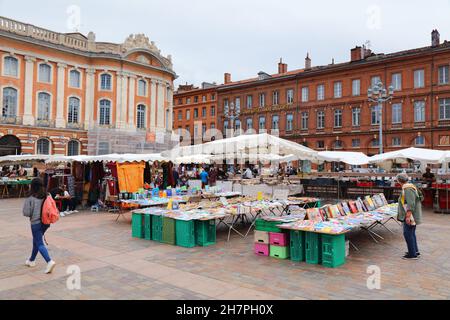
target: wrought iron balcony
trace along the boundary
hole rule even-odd
[[[9,124],[18,125],[22,124],[22,117],[14,116],[0,116],[0,123],[3,124]]]

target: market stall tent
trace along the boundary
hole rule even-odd
[[[0,157],[0,165],[9,164],[13,164],[21,162],[31,162],[44,161],[50,158],[52,156],[48,155],[8,155],[10,156],[6,156]]]
[[[354,152],[334,151],[325,151],[321,152],[318,152],[318,159],[322,161],[335,162],[342,162],[351,165],[365,165],[369,163],[370,159],[368,156],[361,152]]]
[[[372,156],[369,161],[371,163],[379,163],[389,161],[398,161],[410,159],[416,161],[423,163],[438,164],[444,162],[446,151],[434,150],[430,149],[416,148],[410,148],[389,152],[378,155]]]

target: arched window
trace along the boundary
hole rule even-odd
[[[49,155],[50,153],[50,142],[48,139],[42,138],[38,140],[37,141],[37,154],[45,155]]]
[[[102,125],[109,125],[110,123],[111,106],[111,102],[108,100],[104,99],[100,101],[99,124]]]
[[[105,73],[100,76],[101,83],[100,84],[101,90],[111,90],[111,79],[112,81],[111,75]]]
[[[51,66],[45,63],[43,63],[39,65],[39,82],[51,83]]]
[[[18,59],[15,58],[11,56],[8,56],[4,58],[4,75],[6,76],[10,76],[17,77],[18,75],[18,69],[19,65],[18,63]]]
[[[71,87],[76,88],[80,88],[81,84],[80,83],[81,76],[79,71],[75,70],[71,70],[69,74],[69,82]]]
[[[137,120],[136,125],[138,129],[142,129],[145,128],[145,121],[146,107],[143,105],[138,105],[137,108]]]
[[[38,95],[38,115],[37,120],[42,121],[48,121],[50,118],[50,104],[51,98],[50,94],[44,92],[40,92]]]
[[[146,81],[141,79],[141,80],[138,81],[138,95],[141,96],[146,96],[147,86],[147,85]]]
[[[11,117],[16,117],[17,113],[17,90],[13,88],[8,87],[3,89],[3,96],[2,113],[2,117],[13,118]]]
[[[78,123],[79,121],[80,101],[78,98],[74,97],[70,97],[69,99],[68,118],[68,123]]]
[[[415,139],[415,145],[418,146],[424,146],[425,144],[425,140],[424,136],[417,136]]]
[[[79,152],[80,146],[79,142],[75,140],[72,140],[68,142],[67,152],[68,156],[74,156],[79,155]]]

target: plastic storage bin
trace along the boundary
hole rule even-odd
[[[216,229],[215,220],[210,220],[204,221],[196,220],[195,223],[195,234],[196,244],[199,246],[205,246],[214,245],[216,242]]]
[[[149,240],[151,240],[151,215],[147,214],[145,214],[144,217],[144,239]]]
[[[176,244],[175,221],[174,219],[166,217],[163,217],[162,222],[162,240],[161,240],[163,243],[175,245]]]
[[[290,255],[290,252],[289,247],[282,246],[278,246],[270,245],[269,252],[270,250],[270,257],[276,258],[279,259],[288,259]]]
[[[152,215],[151,218],[151,223],[152,227],[151,238],[152,240],[161,242],[162,240],[162,216]]]
[[[255,223],[255,229],[258,231],[277,232],[281,233],[282,231],[282,229],[278,228],[277,225],[282,224],[282,223],[274,221],[266,221],[262,219],[257,219]]]
[[[176,237],[176,245],[178,246],[190,248],[195,247],[195,225],[194,220],[186,221],[180,220],[176,220],[175,225],[176,234],[175,239]]]
[[[143,215],[141,214],[133,213],[132,216],[132,237],[137,238],[144,238],[144,230]]]
[[[254,235],[254,242],[257,243],[269,244],[269,232],[265,231],[261,231],[255,230]]]
[[[320,234],[311,232],[306,232],[305,235],[305,259],[307,263],[312,264],[320,264],[322,255],[321,254],[321,239]]]
[[[280,246],[285,247],[285,246],[289,246],[289,233],[278,233],[270,232],[269,235],[269,241],[270,245]]]
[[[300,262],[305,260],[305,232],[301,231],[291,230],[290,233],[290,252],[291,260],[296,262]]]
[[[323,234],[321,238],[322,254],[322,265],[326,267],[334,268],[345,264],[346,246],[345,235],[327,235]]]
[[[269,245],[264,243],[255,243],[254,246],[254,251],[256,255],[263,256],[269,256]]]

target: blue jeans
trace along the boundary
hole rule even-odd
[[[49,225],[43,225],[42,223],[38,223],[38,224],[31,225],[32,234],[33,238],[33,247],[31,256],[29,260],[34,262],[39,251],[47,263],[52,260],[51,259],[47,249],[44,243],[43,238],[43,237],[45,233],[49,227]]]
[[[403,233],[405,240],[407,244],[408,251],[408,255],[412,257],[416,257],[419,252],[416,236],[416,226],[407,225],[405,221],[403,224]]]

